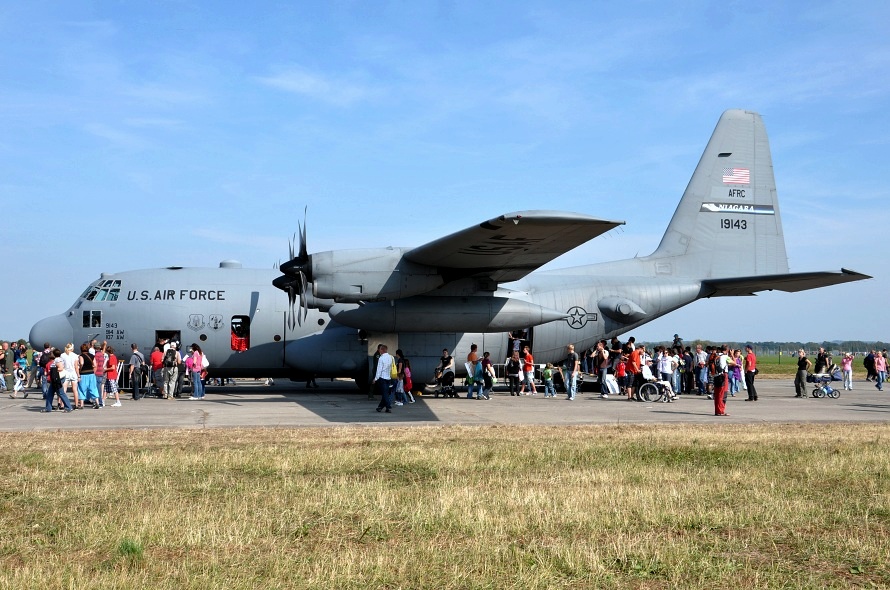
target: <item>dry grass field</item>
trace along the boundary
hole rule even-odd
[[[890,428],[886,425],[772,425],[754,426],[712,426],[348,428],[336,429],[76,432],[0,435],[0,589],[223,588],[815,588],[890,587]]]

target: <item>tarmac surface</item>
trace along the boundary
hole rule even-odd
[[[240,380],[237,386],[210,386],[205,400],[145,398],[133,402],[128,392],[121,394],[122,407],[43,413],[43,400],[40,390],[31,390],[28,398],[0,398],[0,431],[14,432],[31,431],[135,429],[195,429],[236,427],[259,428],[299,428],[304,427],[478,425],[535,424],[545,425],[711,423],[853,423],[890,421],[890,386],[881,393],[870,382],[856,381],[853,391],[842,391],[839,399],[795,398],[791,381],[759,379],[756,383],[760,401],[746,403],[747,392],[741,391],[727,401],[728,417],[715,417],[713,401],[702,396],[686,395],[671,403],[632,402],[618,394],[602,400],[596,392],[584,391],[570,402],[563,393],[554,398],[543,398],[542,391],[535,396],[511,397],[505,388],[497,386],[489,401],[460,398],[436,398],[431,395],[416,396],[416,403],[394,408],[391,414],[375,412],[379,397],[371,400],[350,381],[319,381],[318,389],[307,389],[304,384],[278,381],[274,386],[265,386],[262,381]]]

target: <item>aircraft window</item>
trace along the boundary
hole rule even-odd
[[[90,311],[83,311],[83,327],[85,328],[89,328],[90,326]]]
[[[121,280],[114,280],[111,286],[117,288],[121,287]]]
[[[97,328],[101,327],[102,323],[101,316],[101,311],[91,311],[91,328]]]
[[[80,297],[85,299],[90,292],[92,288],[92,286],[88,287],[87,287]]]
[[[120,289],[116,288],[114,288],[109,291],[106,301],[118,301]]]
[[[105,301],[107,298],[108,293],[108,289],[104,288],[100,289],[96,297],[95,296],[95,301]]]
[[[113,281],[109,280],[105,280],[101,285],[101,287],[110,287]]]
[[[90,301],[94,300],[99,290],[95,288],[91,288],[89,293],[86,297],[87,300]]]

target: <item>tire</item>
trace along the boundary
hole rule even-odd
[[[813,390],[812,395],[814,398],[818,398],[823,397],[824,394],[822,393],[821,388],[818,387]]]
[[[830,394],[829,392],[829,397],[833,399],[836,399],[840,397],[840,391],[836,389],[832,388]]]
[[[647,402],[657,402],[661,400],[662,394],[659,388],[654,383],[645,383],[640,387],[639,394],[642,399]]]

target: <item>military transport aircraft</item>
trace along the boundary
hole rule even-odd
[[[761,116],[750,111],[730,110],[723,113],[659,245],[651,255],[619,261],[534,273],[542,264],[624,223],[574,213],[535,211],[508,213],[415,248],[388,247],[308,253],[305,224],[299,228],[299,249],[278,270],[245,269],[233,261],[222,262],[219,268],[168,268],[105,274],[91,284],[65,313],[40,320],[29,333],[32,345],[78,343],[94,337],[108,341],[125,354],[133,342],[146,351],[161,336],[200,344],[211,360],[213,376],[302,377],[311,374],[367,381],[369,361],[379,341],[404,350],[418,376],[431,376],[444,347],[461,355],[475,342],[498,362],[507,356],[511,332],[522,330],[522,338],[531,342],[537,362],[561,362],[569,342],[582,351],[600,339],[622,334],[700,298],[747,295],[766,290],[798,291],[871,278],[853,271],[789,273],[768,140]]]

